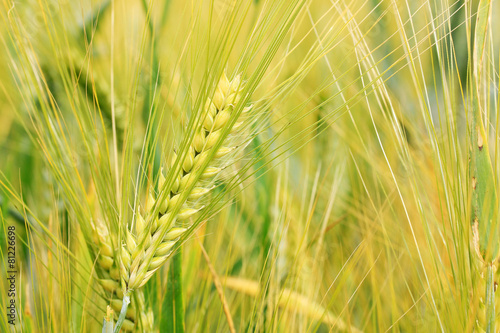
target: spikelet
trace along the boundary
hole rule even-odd
[[[138,219],[147,220],[146,227],[136,229],[136,246],[134,250],[128,249],[131,256],[130,266],[127,256],[122,268],[122,274],[129,290],[136,290],[145,284],[149,279],[169,258],[176,243],[189,229],[188,220],[204,207],[196,207],[194,201],[200,199],[212,189],[205,187],[198,181],[202,179],[213,179],[222,169],[207,165],[215,159],[223,157],[233,151],[235,147],[220,147],[227,135],[234,131],[230,124],[235,123],[235,108],[240,101],[243,88],[240,75],[230,81],[224,72],[212,99],[208,99],[204,107],[199,125],[195,130],[193,139],[180,163],[181,175],[172,175],[174,181],[169,193],[162,193],[166,178],[161,168],[158,182],[160,195],[155,199],[150,195],[147,203],[145,217],[139,215]],[[159,208],[159,214],[153,217],[155,208]],[[171,172],[176,172],[175,168],[170,168]],[[249,112],[249,106],[243,110]],[[174,152],[174,162],[177,157]]]

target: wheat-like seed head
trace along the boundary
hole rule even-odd
[[[233,126],[234,108],[239,103],[243,86],[239,75],[230,81],[224,73],[219,83],[212,99],[208,99],[201,115],[201,120],[195,128],[194,134],[181,165],[181,171],[175,178],[167,193],[162,193],[166,184],[166,179],[162,169],[159,176],[159,184],[160,194],[154,199],[152,188],[146,205],[146,212],[143,216],[138,211],[135,226],[136,231],[135,235],[126,229],[125,241],[121,251],[121,261],[120,272],[128,290],[135,290],[143,286],[151,277],[169,258],[176,243],[190,227],[185,222],[204,207],[195,207],[194,201],[202,197],[212,189],[201,184],[200,179],[211,179],[222,170],[216,167],[208,166],[213,160],[225,156],[235,148],[220,147],[226,136],[237,129],[241,123]],[[169,172],[177,173],[174,163]],[[251,106],[243,108],[243,112],[249,111]]]
[[[113,248],[113,244],[111,240],[111,236],[105,231],[99,232],[95,227],[94,232],[93,243],[97,246],[99,255],[98,254],[97,262],[102,273],[102,277],[99,281],[102,287],[111,294],[110,300],[110,304],[116,315],[120,313],[121,308],[124,295],[120,283],[120,275],[117,262],[115,255],[116,251]],[[150,309],[146,311],[144,293],[140,290],[136,292],[131,304],[127,310],[126,318],[122,326],[124,330],[129,331],[139,330],[142,331],[151,331],[153,327],[153,313]],[[139,310],[140,321],[137,315],[137,309]]]

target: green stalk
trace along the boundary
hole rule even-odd
[[[491,263],[487,267],[487,279],[485,300],[486,306],[486,333],[495,333],[495,293],[494,276],[495,270],[494,272],[494,267]]]
[[[165,325],[161,325],[166,327],[166,332],[181,333],[185,333],[184,318],[183,289],[182,286],[182,256],[181,247],[172,258],[171,266],[169,271],[167,293],[166,299],[167,301],[166,317],[164,320]]]
[[[472,189],[473,226],[476,234],[475,245],[483,260],[487,263],[493,262],[497,256],[499,251],[499,242],[500,236],[497,221],[497,214],[498,200],[496,190],[496,184],[492,165],[489,154],[488,143],[488,136],[483,123],[482,114],[487,113],[481,99],[482,66],[489,20],[491,9],[491,0],[481,0],[479,4],[474,43],[474,56],[472,85],[472,119],[471,138],[470,147],[471,145]]]
[[[481,89],[484,52],[487,39],[487,34],[491,11],[491,0],[481,0],[478,7],[476,27],[474,39],[472,89],[472,123],[470,148],[471,146],[471,171],[473,222],[474,246],[482,262],[487,265],[487,277],[485,294],[486,332],[495,332],[495,305],[494,274],[493,263],[498,256],[499,250],[500,231],[498,227],[498,199],[496,191],[496,180],[489,154],[488,143],[488,137],[482,118],[483,111],[487,111],[484,105],[481,105]]]
[[[125,294],[123,298],[123,301],[121,311],[117,322],[114,331],[114,333],[119,333],[125,319],[128,307],[128,306],[130,303],[130,296],[127,294]]]

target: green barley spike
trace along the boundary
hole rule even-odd
[[[482,111],[486,109],[481,103],[481,73],[491,8],[491,0],[481,0],[477,12],[477,19],[474,43],[472,89],[472,123],[470,148],[471,146],[471,167],[473,236],[475,249],[486,266],[487,270],[485,297],[486,313],[486,319],[485,328],[487,333],[495,332],[495,290],[493,278],[494,266],[494,261],[498,258],[500,237],[500,231],[498,227],[498,197],[496,191],[496,184],[488,147],[488,139],[482,119]]]
[[[481,0],[478,11],[478,18],[476,26],[474,53],[474,63],[473,94],[472,102],[473,109],[471,135],[471,165],[472,203],[473,213],[472,217],[474,240],[476,249],[484,261],[491,262],[498,256],[499,250],[500,231],[498,227],[498,200],[495,179],[489,153],[488,142],[484,125],[481,116],[483,107],[480,103],[480,92],[481,66],[484,50],[485,37],[486,33],[491,5],[491,1],[487,0]]]
[[[235,133],[237,129],[230,120],[240,115],[234,112],[242,96],[243,86],[240,74],[231,80],[223,73],[212,99],[208,98],[203,110],[201,121],[195,129],[195,134],[187,150],[181,165],[181,173],[176,175],[177,179],[169,189],[166,197],[159,196],[155,198],[152,189],[146,207],[145,217],[138,214],[140,224],[146,226],[136,229],[135,245],[133,251],[129,246],[123,247],[122,253],[126,255],[126,260],[122,262],[121,272],[129,290],[134,290],[142,287],[167,260],[171,255],[176,242],[189,230],[189,218],[205,207],[194,206],[192,200],[201,197],[212,188],[199,180],[215,176],[220,169],[206,165],[230,153],[236,147],[220,147],[228,133]],[[163,190],[166,177],[160,170],[159,188]],[[252,106],[247,106],[241,112],[248,112]],[[153,214],[157,204],[159,208],[159,214]],[[177,172],[172,167],[169,172]]]

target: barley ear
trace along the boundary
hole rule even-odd
[[[175,245],[190,228],[189,219],[201,210],[204,206],[196,206],[195,200],[201,200],[213,188],[204,184],[219,173],[222,169],[210,165],[217,159],[227,155],[233,151],[235,147],[225,147],[221,146],[227,136],[234,131],[233,124],[237,123],[235,108],[241,99],[243,84],[239,75],[230,81],[224,73],[217,86],[213,98],[208,98],[200,117],[200,121],[195,127],[190,144],[185,151],[184,158],[180,163],[180,175],[176,174],[179,169],[173,163],[166,178],[161,168],[159,179],[159,189],[160,195],[153,197],[153,189],[149,190],[148,202],[144,216],[139,214],[139,219],[144,219],[146,227],[136,230],[137,240],[137,247],[131,253],[131,266],[124,265],[123,269],[127,270],[123,275],[129,290],[135,290],[143,286],[151,277],[169,258]],[[165,193],[166,179],[174,179],[173,185]],[[250,110],[247,106],[245,113]],[[179,159],[175,153],[174,158]]]
[[[123,272],[123,265],[127,265],[127,261],[130,262],[130,255],[125,248],[135,245],[133,237],[130,233],[127,238],[127,247],[124,246],[121,255],[122,260],[115,260],[116,256],[110,237],[104,230],[99,233],[97,229],[94,229],[94,233],[93,241],[96,246],[98,255],[97,262],[103,277],[98,280],[103,289],[111,295],[109,301],[110,306],[108,307],[115,316],[120,313],[124,295],[121,285],[121,276]],[[125,316],[122,327],[126,331],[147,331],[152,329],[153,325],[153,316],[151,311],[145,310],[144,296],[142,291],[138,291],[127,310]],[[137,315],[141,316],[140,325]],[[106,328],[109,329],[109,323],[106,323]],[[121,268],[117,267],[121,264]],[[139,314],[137,309],[140,309]]]
[[[473,57],[472,98],[472,124],[470,141],[471,161],[472,210],[473,236],[474,246],[479,258],[487,267],[486,287],[485,294],[486,316],[485,329],[487,333],[495,332],[495,312],[494,261],[499,257],[500,239],[500,233],[498,217],[498,209],[499,205],[496,186],[496,181],[489,153],[487,132],[483,123],[482,114],[489,114],[481,98],[483,59],[485,55],[485,46],[492,5],[490,0],[481,0],[478,7],[474,41]]]

